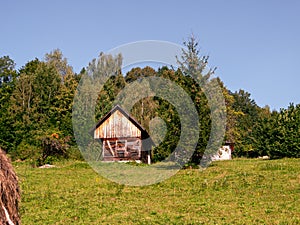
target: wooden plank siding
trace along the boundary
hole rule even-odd
[[[95,130],[94,134],[94,138],[113,138],[132,137],[136,137],[141,138],[141,130],[137,127],[126,117],[121,112],[117,110],[97,128]]]

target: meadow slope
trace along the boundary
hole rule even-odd
[[[71,161],[57,163],[57,168],[44,169],[34,168],[25,162],[13,163],[19,177],[22,194],[21,210],[22,224],[26,225],[37,224],[174,224],[300,224],[300,159],[262,160],[236,159],[231,161],[214,162],[205,170],[188,169],[179,171],[176,175],[165,181],[151,186],[134,187],[117,184],[103,178],[93,171],[87,163]]]

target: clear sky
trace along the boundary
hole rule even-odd
[[[268,105],[273,109],[286,108],[290,102],[300,103],[300,74],[299,69],[300,55],[300,1],[296,0],[193,0],[153,0],[137,1],[129,0],[125,1],[75,0],[18,0],[2,0],[0,8],[1,33],[0,38],[0,56],[9,55],[16,63],[19,68],[35,58],[43,59],[44,55],[54,49],[59,48],[77,73],[100,53],[129,42],[144,40],[161,40],[182,44],[183,40],[192,33],[199,39],[202,54],[210,55],[210,66],[218,66],[216,73],[231,91],[243,89],[251,93],[252,97],[260,106]]]

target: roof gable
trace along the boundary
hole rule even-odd
[[[140,130],[144,132],[146,131],[145,128],[144,128],[128,113],[124,110],[118,105],[115,106],[115,107],[110,110],[112,111],[110,111],[103,117],[99,120],[93,129],[94,130],[96,129],[114,113],[117,111],[121,112],[124,116]]]
[[[138,137],[142,139],[148,139],[149,143],[153,146],[153,142],[151,138],[145,128],[140,125],[137,121],[118,105],[115,106],[115,107],[99,120],[95,126],[90,130],[90,134],[96,139],[103,138],[121,138],[134,137]]]

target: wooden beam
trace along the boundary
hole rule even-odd
[[[115,158],[115,155],[113,150],[111,146],[109,141],[107,139],[107,143],[109,147],[110,151]]]

